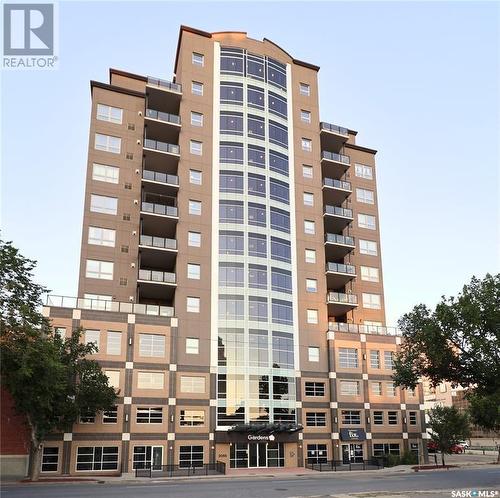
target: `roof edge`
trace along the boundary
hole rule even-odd
[[[292,59],[292,62],[297,65],[305,67],[309,69],[311,69],[318,72],[320,69],[320,67],[316,65],[306,62],[296,59]]]
[[[109,68],[109,80],[111,84],[111,75],[114,74],[138,80],[147,82],[147,77],[145,76],[140,75],[120,70],[113,68]]]
[[[343,145],[347,148],[349,148],[373,154],[377,154],[377,150],[362,146],[354,144],[351,144],[347,142]]]
[[[195,34],[208,38],[212,38],[212,34],[201,30],[184,25],[181,25],[179,29],[178,41],[177,46],[174,67],[174,77],[177,72],[178,61],[180,52],[180,47],[183,30],[190,33]]]
[[[143,98],[145,97],[145,93],[143,93],[133,90],[128,89],[114,85],[104,83],[92,80],[90,82],[91,94],[94,87],[100,88],[132,96]]]

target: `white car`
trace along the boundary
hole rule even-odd
[[[469,444],[465,441],[459,441],[457,444],[461,446],[465,449],[468,449],[469,448]]]

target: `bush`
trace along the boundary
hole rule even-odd
[[[413,465],[418,464],[418,459],[417,454],[411,452],[405,451],[401,457],[400,462],[401,465]]]

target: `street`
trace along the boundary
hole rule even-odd
[[[111,484],[83,483],[61,484],[31,484],[7,485],[2,488],[2,498],[82,498],[86,497],[109,498],[161,498],[287,498],[363,496],[387,498],[393,496],[398,498],[413,497],[451,497],[451,490],[495,490],[498,494],[493,496],[500,496],[500,469],[491,465],[478,468],[474,468],[401,474],[377,474],[377,472],[328,475],[319,473],[311,477],[261,478],[247,478],[170,481],[145,483],[115,483]]]

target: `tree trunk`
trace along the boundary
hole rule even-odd
[[[28,415],[27,419],[31,432],[30,462],[29,463],[29,476],[31,481],[38,481],[40,474],[41,467],[42,449],[41,441],[37,438],[37,432],[34,427],[29,416]]]
[[[441,454],[442,460],[442,465],[444,468],[445,464],[444,453],[442,450]]]

